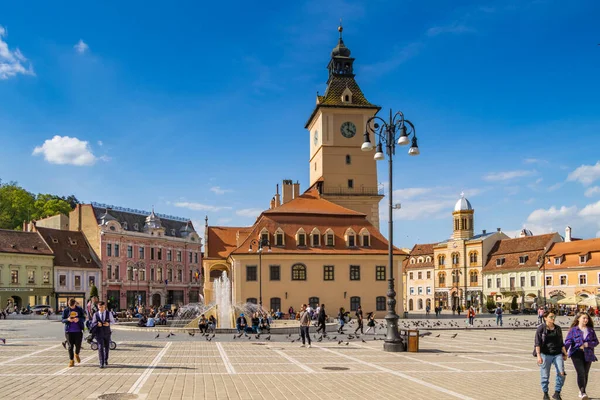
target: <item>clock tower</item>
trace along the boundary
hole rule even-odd
[[[343,29],[340,24],[338,45],[331,51],[331,58],[327,67],[329,73],[326,90],[323,96],[317,94],[316,105],[305,126],[310,133],[310,186],[317,188],[323,198],[347,208],[366,214],[368,219],[375,227],[379,228],[379,203],[383,195],[379,194],[376,163],[371,153],[361,151],[363,136],[367,120],[378,112],[381,108],[368,102],[355,80],[353,69],[354,58],[350,58],[350,51],[343,42],[342,33]]]

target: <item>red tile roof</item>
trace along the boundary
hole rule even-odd
[[[253,227],[232,227],[210,226],[208,228],[207,246],[208,250],[205,259],[224,259],[228,257],[230,253],[238,247],[238,240],[243,241],[246,237]]]
[[[355,216],[365,216],[365,214],[346,208],[321,198],[317,190],[312,188],[296,198],[275,208],[267,210],[263,212],[264,215],[281,214],[295,214],[332,215]]]
[[[49,255],[53,254],[50,248],[45,243],[37,232],[26,232],[0,229],[0,253],[17,253],[26,254]]]
[[[593,239],[589,239],[566,242],[555,243],[550,249],[546,255],[550,257],[551,262],[546,264],[546,269],[580,268],[588,266],[596,266],[600,265],[600,238],[595,238]],[[579,255],[584,255],[589,253],[591,256],[586,263],[582,264],[579,261]],[[555,265],[553,259],[553,258],[558,256],[565,256],[560,265]]]
[[[431,268],[435,267],[434,262],[434,247],[437,243],[433,243],[429,244],[415,244],[410,252],[409,257],[405,260],[403,265],[405,269]],[[419,263],[411,264],[410,259],[414,257],[418,259],[419,256],[430,256],[432,261]]]
[[[496,242],[490,251],[487,261],[483,268],[483,273],[492,273],[502,271],[520,269],[533,269],[538,268],[537,262],[538,262],[546,249],[549,249],[554,240],[559,240],[559,236],[556,232],[550,234],[538,235],[502,240]],[[527,257],[527,259],[522,265],[520,262],[520,257]],[[497,259],[504,259],[501,265],[497,265]]]

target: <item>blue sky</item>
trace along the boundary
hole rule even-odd
[[[232,1],[221,3],[133,1],[86,4],[79,2],[13,2],[0,6],[0,177],[4,181],[16,180],[32,192],[47,192],[140,209],[156,208],[159,212],[192,218],[198,224],[208,214],[211,225],[250,225],[260,210],[266,207],[281,179],[299,180],[303,191],[308,185],[309,134],[303,127],[313,108],[317,91],[324,91],[330,50],[336,45],[338,20],[343,17],[345,42],[355,58],[356,79],[369,100],[385,109],[401,110],[417,126],[421,156],[408,158],[401,150],[394,161],[394,200],[403,203],[395,215],[395,245],[402,246],[445,240],[451,233],[451,211],[462,190],[474,206],[476,230],[501,228],[512,236],[524,226],[537,234],[571,225],[575,237],[600,237],[600,45],[600,32],[597,27],[598,1],[368,1],[329,0],[288,2],[272,1],[253,3]],[[387,235],[385,198],[382,203],[382,232]],[[387,182],[386,163],[380,165],[379,181]]]

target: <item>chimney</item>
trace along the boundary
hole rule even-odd
[[[501,232],[501,228],[497,228],[497,232]]]
[[[299,181],[297,181],[297,182],[293,184],[293,198],[295,199],[299,197],[300,187]]]
[[[282,204],[284,204],[292,200],[293,198],[293,185],[292,180],[291,180],[285,179],[287,180],[283,180],[282,187],[282,193],[283,195]]]
[[[567,226],[565,230],[565,237],[564,241],[567,242],[571,242],[572,240],[572,235],[571,237],[572,229],[570,226]]]
[[[270,206],[269,209],[271,209],[275,208],[275,198],[273,197],[270,202]]]
[[[484,229],[482,232],[483,235],[486,235],[487,231]]]
[[[276,187],[275,203],[275,207],[279,207],[281,204],[281,197],[279,193],[279,184],[277,184]]]

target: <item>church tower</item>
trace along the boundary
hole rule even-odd
[[[464,193],[461,193],[461,198],[457,201],[453,213],[453,232],[452,239],[468,239],[473,237],[474,228],[473,223],[474,211],[469,201],[465,198]]]
[[[329,73],[326,90],[323,96],[317,94],[316,106],[304,127],[310,132],[310,186],[317,188],[323,198],[347,208],[366,214],[368,219],[375,227],[379,228],[379,203],[383,195],[379,194],[376,163],[371,153],[361,151],[363,136],[367,120],[378,112],[381,108],[368,102],[354,78],[353,65],[355,59],[350,57],[350,50],[345,46],[342,36],[343,29],[340,24],[338,45],[331,51],[331,58],[327,67]]]

